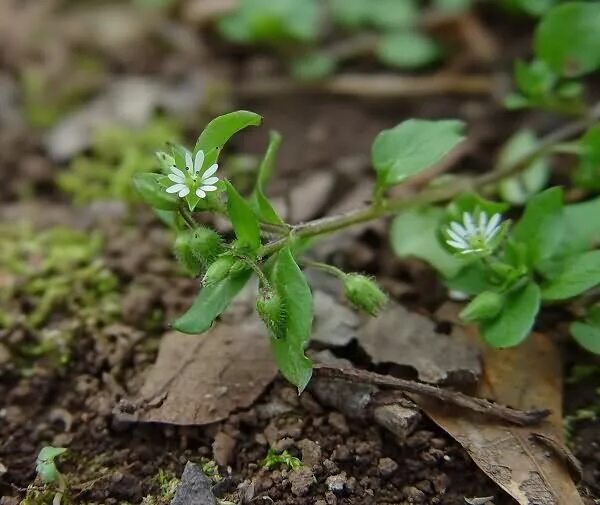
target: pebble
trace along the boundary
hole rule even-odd
[[[311,470],[307,467],[302,467],[297,470],[295,470],[289,474],[288,478],[291,484],[291,492],[296,496],[304,496],[308,494],[312,485],[316,482],[314,475]]]
[[[387,477],[395,473],[399,466],[393,459],[385,457],[387,458],[380,458],[378,464],[378,468],[379,472],[382,476]]]
[[[348,480],[345,472],[335,475],[329,476],[326,480],[326,485],[329,490],[337,495],[342,494],[347,490],[347,482]]]
[[[237,443],[235,439],[223,431],[221,431],[216,434],[212,445],[213,457],[214,461],[220,466],[227,466],[232,461],[232,457]]]
[[[338,472],[339,470],[337,464],[330,459],[325,459],[323,462],[323,466],[329,474],[334,474]]]
[[[309,439],[304,439],[297,443],[297,447],[301,450],[302,456],[302,460],[303,464],[310,468],[311,467],[321,464],[322,454],[321,447],[315,442]]]
[[[426,503],[427,498],[424,492],[414,486],[405,486],[402,490],[403,495],[407,499],[408,503],[415,504]]]

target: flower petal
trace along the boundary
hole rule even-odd
[[[466,248],[467,246],[467,244],[451,240],[446,240],[446,243],[452,247],[456,249],[460,249],[461,250]]]
[[[177,183],[167,188],[166,191],[168,193],[176,193],[180,191],[184,188],[186,188],[185,184]]]
[[[492,216],[492,217],[488,223],[485,232],[486,237],[496,233],[497,232],[493,230],[498,227],[498,223],[499,225],[501,218],[501,214],[497,213]]]
[[[178,194],[178,196],[182,198],[186,196],[190,193],[190,189],[186,186],[184,186],[180,191]]]
[[[458,234],[454,231],[453,230],[447,229],[447,234],[455,241],[461,243],[465,246],[467,245],[467,241],[462,236]]]
[[[466,237],[468,234],[467,230],[461,225],[459,223],[455,222],[451,222],[449,226],[452,230],[462,238]]]
[[[200,198],[204,198],[206,195],[206,193],[200,188],[199,187],[196,191],[196,195]]]
[[[199,150],[196,154],[195,156],[193,174],[194,176],[198,174],[200,171],[204,162],[205,156],[203,150]]]
[[[217,189],[217,187],[212,185],[203,185],[199,188],[202,189],[202,190],[207,192],[216,191]]]
[[[185,153],[186,169],[189,173],[193,175],[194,173],[194,165],[192,155],[187,149]]]
[[[477,232],[477,231],[474,224],[473,217],[470,213],[464,212],[463,215],[463,222],[468,234],[473,235]]]
[[[220,178],[216,177],[210,177],[206,179],[202,179],[202,184],[212,185],[218,182]]]
[[[485,233],[486,228],[488,220],[488,215],[484,212],[480,212],[479,214],[478,225],[480,233]]]
[[[168,175],[169,180],[173,181],[172,182],[181,184],[185,182],[185,178],[179,175],[171,173],[171,174]]]
[[[218,164],[216,163],[212,165],[203,173],[202,178],[203,181],[211,176],[216,172],[218,168]]]
[[[170,169],[172,174],[176,175],[184,179],[185,179],[185,173],[175,166],[171,166]]]

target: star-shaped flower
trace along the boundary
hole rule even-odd
[[[218,164],[215,163],[201,173],[205,157],[204,151],[199,150],[193,158],[191,151],[186,151],[185,156],[186,168],[187,174],[174,165],[170,167],[171,173],[167,176],[174,184],[165,189],[167,193],[177,193],[179,197],[183,198],[193,191],[200,198],[204,198],[207,192],[216,191],[217,187],[214,185],[219,181],[218,177],[214,176],[218,168]]]
[[[446,230],[449,239],[445,242],[462,254],[479,253],[488,253],[493,251],[492,241],[500,229],[501,215],[497,212],[488,221],[488,215],[484,212],[479,212],[477,223],[473,214],[464,212],[462,223],[452,221]]]

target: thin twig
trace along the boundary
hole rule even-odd
[[[463,393],[441,388],[436,386],[353,368],[340,368],[318,364],[314,366],[314,375],[323,378],[338,379],[356,383],[369,384],[385,388],[400,390],[405,392],[424,396],[496,419],[523,426],[536,424],[540,422],[550,414],[550,410],[530,410],[524,411],[515,409],[480,398],[470,396]]]

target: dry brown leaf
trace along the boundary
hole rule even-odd
[[[174,332],[166,334],[162,340],[157,360],[150,372],[136,402],[127,409],[121,408],[127,415],[118,417],[138,421],[167,423],[181,425],[204,425],[225,419],[232,411],[250,406],[276,376],[277,370],[271,355],[268,338],[257,319],[234,325],[221,323],[204,335],[186,335]]]
[[[552,415],[540,425],[529,427],[510,426],[472,415],[458,416],[437,404],[418,398],[417,402],[434,421],[458,441],[467,451],[477,465],[503,489],[522,505],[584,505],[569,474],[569,469],[563,458],[558,457],[555,450],[551,450],[547,442],[540,442],[540,437],[553,440],[557,447],[562,447],[561,414],[561,389],[562,379],[560,357],[552,341],[542,334],[532,334],[526,342],[519,347],[503,350],[487,349],[484,358],[484,375],[475,394],[519,409],[547,408],[552,410]]]
[[[426,382],[437,383],[446,381],[475,383],[481,375],[479,348],[471,344],[467,336],[459,333],[448,335],[437,332],[433,321],[418,313],[409,311],[399,304],[390,302],[384,311],[376,318],[372,318],[358,331],[358,340],[375,364],[384,362],[410,366],[417,370],[419,379]]]

